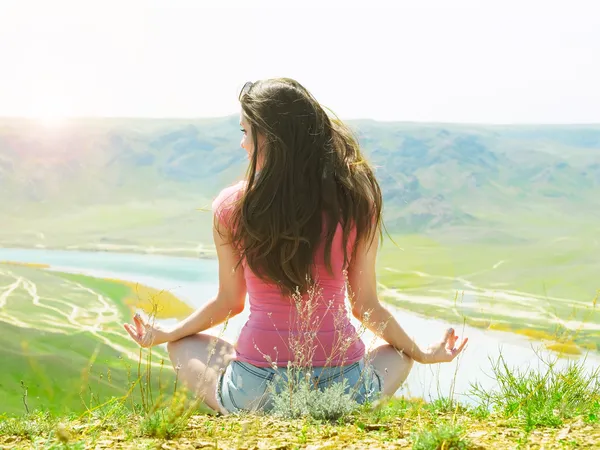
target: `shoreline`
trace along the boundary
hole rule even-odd
[[[192,259],[217,260],[215,248],[209,247],[211,251],[204,251],[200,252],[192,248],[188,250],[180,248],[168,249],[170,248],[114,245],[83,245],[79,246],[75,245],[65,246],[41,245],[32,246],[14,245],[0,242],[0,249],[25,250],[40,250],[72,252],[90,252],[120,254],[150,255],[179,258]]]

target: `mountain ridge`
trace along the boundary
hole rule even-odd
[[[60,235],[61,216],[66,220],[83,209],[92,217],[79,219],[84,230],[93,230],[95,240],[101,235],[108,241],[134,235],[134,226],[127,225],[114,235],[110,230],[103,232],[100,222],[108,217],[95,212],[108,208],[117,216],[143,213],[152,218],[133,220],[141,233],[165,232],[162,222],[178,217],[187,226],[196,222],[200,229],[189,233],[189,240],[207,241],[209,219],[194,217],[195,208],[206,206],[219,190],[243,176],[246,161],[244,152],[239,146],[238,116],[200,119],[79,119],[66,122],[62,127],[49,128],[27,119],[0,119],[0,198],[2,202],[0,243],[19,237],[18,242],[24,242],[23,228],[37,228],[38,233],[50,228],[51,234]],[[355,132],[368,160],[373,164],[384,195],[386,225],[395,233],[441,233],[466,227],[488,227],[487,233],[513,234],[516,239],[521,237],[513,225],[520,220],[531,225],[547,216],[555,228],[575,229],[588,226],[599,219],[600,201],[600,125],[564,125],[560,126],[435,124],[357,120],[348,122]],[[73,232],[70,226],[64,226],[63,241]],[[177,227],[172,224],[167,229],[177,233]],[[530,230],[526,234],[532,238],[536,233]]]

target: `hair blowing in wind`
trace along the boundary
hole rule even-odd
[[[346,265],[360,243],[371,240],[381,228],[382,195],[372,169],[363,158],[357,141],[349,129],[339,119],[329,117],[322,107],[304,87],[292,79],[283,78],[258,81],[242,92],[240,99],[243,114],[250,126],[255,151],[251,155],[247,176],[247,186],[232,212],[231,242],[240,252],[240,263],[244,260],[251,270],[262,280],[276,284],[284,293],[305,292],[311,279],[316,249],[323,243],[325,265],[331,273],[331,255],[332,243],[338,224],[343,228],[343,242],[347,242],[354,228],[357,236],[350,256],[344,247],[344,265]],[[259,134],[264,138],[259,148]]]

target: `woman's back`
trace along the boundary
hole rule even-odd
[[[452,328],[447,331],[443,339],[423,353],[378,300],[375,267],[382,206],[382,195],[373,171],[363,158],[357,140],[341,121],[330,117],[303,86],[291,79],[274,79],[245,84],[240,95],[242,146],[250,160],[246,180],[223,190],[212,204],[215,217],[213,233],[219,265],[219,290],[217,295],[170,331],[164,332],[136,317],[135,326],[124,324],[130,336],[144,346],[167,342],[171,360],[181,379],[214,409],[225,413],[270,408],[271,388],[276,376],[290,372],[279,367],[303,368],[302,375],[311,376],[311,387],[322,389],[334,383],[345,383],[344,392],[360,403],[371,401],[380,393],[392,395],[406,378],[412,366],[412,359],[432,363],[453,360],[466,344],[466,339],[456,348],[457,339]],[[244,311],[247,293],[250,305],[250,316],[234,346],[223,340],[201,333]],[[346,281],[351,289],[352,314],[367,328],[388,342],[365,355],[364,345],[351,323],[345,307]]]
[[[325,261],[325,225],[322,238],[314,253],[314,266],[308,291],[303,294],[284,295],[277,284],[267,282],[259,277],[242,261],[250,308],[250,317],[241,331],[236,347],[237,359],[260,367],[287,366],[289,361],[297,365],[317,367],[346,365],[358,361],[364,356],[365,348],[350,320],[345,304],[346,292],[346,280],[344,260],[344,244],[346,248],[346,254],[351,255],[354,242],[354,233],[345,241],[342,228],[339,224],[332,239],[330,259],[331,266],[329,271]],[[235,203],[243,194],[245,183],[241,182],[223,190],[213,203],[213,210],[216,217],[227,230],[231,226],[231,213]]]

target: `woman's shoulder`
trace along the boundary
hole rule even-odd
[[[235,203],[241,196],[246,186],[246,182],[242,180],[221,190],[212,203],[212,210],[219,220],[226,222]]]

